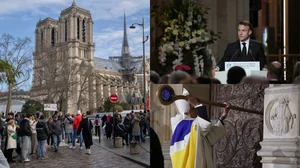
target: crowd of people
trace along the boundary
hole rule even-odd
[[[151,136],[150,135],[150,112],[149,110],[144,112],[140,111],[141,112],[135,112],[127,113],[124,119],[122,119],[122,115],[118,113],[118,111],[115,112],[114,116],[111,115],[113,114],[104,115],[101,119],[102,124],[101,125],[103,129],[104,127],[105,132],[106,133],[104,133],[107,139],[111,139],[112,135],[116,137],[122,137],[123,141],[123,145],[128,145],[130,141],[131,142],[137,142],[144,143],[146,138]],[[97,115],[95,119],[95,124],[96,126],[96,122],[101,123],[96,120],[100,120],[99,116]],[[97,129],[95,129],[95,135],[97,135]],[[116,126],[115,128],[114,126],[114,122]]]
[[[48,158],[47,153],[49,151],[58,152],[60,144],[63,140],[66,144],[70,144],[70,148],[74,150],[76,140],[77,138],[80,143],[79,149],[83,149],[82,144],[83,141],[86,149],[86,154],[90,155],[91,151],[90,146],[93,145],[92,136],[92,130],[94,126],[91,120],[88,119],[86,113],[81,114],[79,110],[76,116],[66,113],[64,116],[62,112],[56,113],[46,120],[46,119],[42,112],[38,113],[39,114],[14,115],[14,113],[8,113],[7,117],[1,116],[0,125],[1,147],[0,162],[3,165],[16,162],[13,158],[14,149],[22,162],[30,162],[30,158],[42,159],[43,160]],[[1,157],[4,153],[5,157]]]
[[[274,61],[269,64],[266,69],[267,73],[267,77],[255,76],[246,76],[246,73],[244,69],[238,66],[233,67],[228,70],[227,77],[227,84],[282,84],[286,83],[283,79],[283,68],[280,62]],[[213,77],[215,76],[214,71],[212,71],[212,77],[195,76],[191,74],[189,70],[183,69],[177,70],[176,68],[172,73],[160,76],[154,71],[150,71],[150,79],[152,83],[157,84],[222,84],[219,80]],[[294,65],[293,78],[293,84],[300,84],[300,60]]]
[[[131,142],[145,142],[145,139],[150,136],[150,111],[137,113],[132,112],[127,114],[123,120],[121,115],[116,111],[113,117],[110,113],[101,117],[97,114],[94,120],[88,119],[87,114],[78,110],[76,116],[69,113],[57,112],[48,119],[46,119],[42,112],[35,114],[20,114],[16,115],[12,112],[8,114],[6,118],[0,113],[1,117],[0,124],[1,148],[0,161],[3,166],[17,161],[13,159],[13,152],[16,151],[21,162],[28,162],[35,157],[43,160],[49,158],[46,153],[50,151],[58,152],[61,141],[68,145],[70,149],[76,149],[76,143],[79,143],[78,149],[83,149],[83,143],[86,149],[86,154],[91,155],[91,145],[93,145],[93,134],[99,137],[101,128],[105,130],[104,134],[107,139],[112,139],[115,137],[122,137],[123,141],[123,145],[127,145]]]

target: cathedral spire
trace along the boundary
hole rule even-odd
[[[73,0],[72,5],[72,6],[76,6],[76,4],[75,0]]]
[[[124,33],[123,37],[122,52],[122,56],[127,55],[129,55],[129,46],[127,36],[126,21],[125,8],[124,11]]]

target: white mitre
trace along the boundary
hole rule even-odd
[[[184,116],[184,113],[189,112],[190,106],[188,102],[189,101],[187,101],[183,99],[180,99],[175,101],[176,109],[177,107],[178,112]],[[189,93],[184,87],[183,90],[183,94],[181,94],[185,96],[189,95]]]
[[[178,99],[180,100],[176,100],[175,103],[177,110],[180,113],[177,113],[177,115],[171,118],[171,122],[172,132],[174,132],[177,125],[180,121],[184,119],[185,115],[184,113],[188,112],[190,108],[190,107],[189,103],[186,100],[182,99]],[[184,87],[183,89],[183,95],[185,96],[189,95],[189,93]]]

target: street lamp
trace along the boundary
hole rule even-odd
[[[144,16],[142,19],[142,24],[137,23],[133,23],[130,27],[132,29],[136,28],[135,27],[134,25],[137,25],[142,26],[143,32],[143,42],[142,40],[143,46],[143,80],[144,88],[143,93],[144,113],[146,110],[146,79],[145,68],[146,68],[145,61],[145,43],[148,39],[148,36],[146,36],[146,40],[145,41],[144,28]]]

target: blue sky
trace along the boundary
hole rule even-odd
[[[88,10],[91,12],[94,23],[94,41],[96,45],[95,52],[95,57],[108,58],[108,56],[118,56],[121,54],[121,50],[123,35],[123,24],[124,8],[126,12],[127,22],[127,32],[131,55],[136,56],[142,55],[142,27],[137,26],[136,29],[129,29],[129,26],[133,23],[141,23],[144,16],[145,21],[145,36],[150,34],[150,0],[76,0],[76,5],[80,7]],[[71,6],[73,0],[0,0],[0,34],[8,33],[15,37],[30,37],[32,40],[32,46],[34,49],[34,33],[37,23],[40,18],[43,19],[50,17],[58,19],[61,11]],[[146,56],[150,56],[150,42],[148,41],[145,45]]]
[[[90,11],[94,22],[93,33],[95,45],[95,57],[106,58],[110,56],[117,56],[121,55],[121,50],[123,37],[124,17],[124,9],[126,13],[127,33],[131,55],[136,56],[142,56],[142,27],[138,26],[134,29],[130,29],[129,26],[134,23],[142,23],[142,19],[144,16],[145,24],[145,36],[150,34],[150,0],[75,0],[77,6]],[[15,37],[29,37],[32,41],[31,46],[34,51],[35,37],[34,33],[36,25],[40,18],[44,19],[48,17],[58,19],[61,11],[71,6],[73,1],[74,0],[0,0],[0,36],[4,33],[8,33]],[[150,41],[148,40],[145,44],[145,49],[146,57],[150,57]],[[23,89],[28,90],[31,86],[31,78],[26,85],[24,85]],[[6,86],[0,86],[0,91],[6,90]]]

